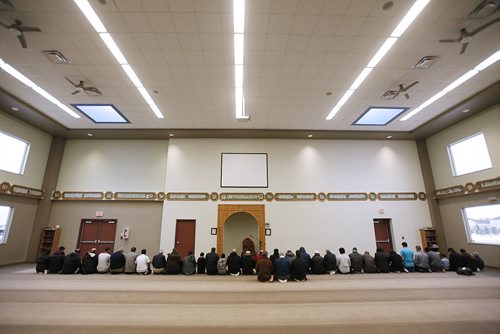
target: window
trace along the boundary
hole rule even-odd
[[[494,204],[496,205],[491,205],[471,207],[462,209],[464,220],[469,242],[471,243],[486,244],[500,245],[500,204]]]
[[[7,242],[8,234],[12,216],[12,214],[14,210],[12,207],[6,206],[0,206],[0,244],[4,244]]]
[[[492,166],[485,139],[483,133],[479,133],[455,143],[449,145],[448,150],[454,177],[486,169],[493,167]]]
[[[11,136],[6,133],[0,131],[0,157],[2,157],[0,160],[0,169],[9,172],[19,174],[23,174],[29,150],[29,143],[26,142]]]

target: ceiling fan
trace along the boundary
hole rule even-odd
[[[0,25],[4,27],[10,32],[16,35],[18,38],[23,48],[27,48],[26,38],[25,40],[24,32],[41,32],[41,29],[37,27],[25,26],[23,24],[21,20],[15,19],[14,23],[10,25],[5,24],[2,22],[0,22]]]
[[[454,39],[443,39],[439,40],[439,42],[444,43],[455,43],[457,42],[462,44],[462,48],[461,49],[460,54],[463,54],[466,50],[468,46],[472,39],[472,37],[481,31],[494,24],[500,21],[500,17],[499,17],[469,32],[466,28],[461,29],[460,31],[460,35],[458,38]]]
[[[102,95],[102,92],[98,89],[96,87],[88,86],[85,85],[84,81],[80,80],[79,83],[75,83],[69,79],[70,78],[65,77],[67,81],[68,81],[77,89],[70,94],[73,95],[80,93],[82,91],[96,95]]]
[[[414,86],[420,82],[418,81],[416,81],[405,87],[403,84],[400,84],[398,90],[390,90],[386,92],[382,95],[382,98],[389,99],[394,99],[398,96],[403,93],[406,98],[407,99],[411,98],[410,97],[407,91]]]

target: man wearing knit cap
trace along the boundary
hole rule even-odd
[[[326,270],[325,267],[325,262],[324,258],[320,255],[319,250],[315,250],[315,252],[311,260],[311,273],[313,274],[320,275],[324,274]]]

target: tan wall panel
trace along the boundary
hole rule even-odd
[[[471,255],[473,251],[478,251],[485,262],[486,266],[500,267],[500,246],[476,244],[470,244],[468,242],[461,210],[462,208],[467,207],[483,205],[498,204],[500,197],[500,191],[486,193],[460,197],[439,200],[439,206],[443,222],[447,245],[453,248],[457,251],[461,248],[466,249]],[[497,197],[497,201],[491,201],[487,198]]]
[[[122,247],[127,250],[134,246],[139,250],[143,248],[147,249],[149,255],[153,255],[158,251],[160,243],[160,233],[163,204],[160,202],[149,203],[137,202],[94,202],[67,201],[65,202],[54,202],[53,204],[50,222],[50,226],[60,225],[62,231],[61,235],[60,244],[65,246],[68,250],[72,250],[77,246],[77,242],[81,219],[87,218],[106,219],[117,219],[117,226],[115,240],[115,249]],[[127,240],[120,240],[120,234],[124,227],[129,227],[130,238]],[[104,211],[104,217],[96,217],[96,211]]]
[[[25,262],[34,219],[36,213],[38,202],[37,200],[28,199],[17,197],[0,195],[0,205],[11,206],[15,208],[14,215],[10,226],[10,230],[8,236],[7,244],[0,244],[0,265],[12,264],[13,263]]]

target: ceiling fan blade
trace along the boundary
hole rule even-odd
[[[469,33],[470,35],[471,36],[472,36],[483,30],[492,25],[500,21],[500,17],[499,17],[477,28]]]
[[[75,90],[75,91],[70,94],[73,95],[74,95],[80,92],[80,90]]]
[[[461,49],[460,54],[461,56],[464,52],[465,54],[465,52],[467,48],[469,43],[465,43],[461,45],[463,46],[462,47]]]
[[[74,86],[76,87],[77,85],[73,82],[67,77],[64,78]]]
[[[460,39],[443,39],[439,40],[439,42],[449,43],[460,42]]]
[[[21,34],[17,36],[23,48],[27,48],[28,47],[27,44],[26,40],[23,34],[21,32]]]
[[[405,91],[411,88],[420,82],[418,81],[416,81],[414,82],[406,87],[405,86]]]
[[[17,27],[18,30],[24,32],[41,32],[41,29],[37,27],[24,26],[21,26]]]

